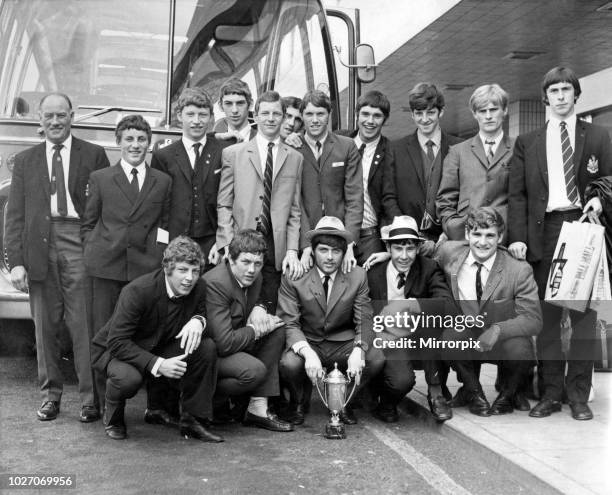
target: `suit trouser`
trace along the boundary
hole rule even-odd
[[[106,400],[110,402],[122,402],[136,395],[144,379],[149,380],[159,380],[180,391],[181,412],[186,412],[198,418],[212,418],[212,401],[217,379],[216,356],[216,346],[210,338],[204,338],[196,350],[185,358],[187,369],[184,375],[179,379],[170,379],[163,377],[156,378],[147,371],[143,374],[134,366],[115,358],[111,359],[107,366],[106,373]],[[180,348],[179,340],[173,340],[153,350],[152,353],[160,357],[168,358],[183,354],[184,350]]]
[[[569,311],[573,329],[569,354],[567,358],[567,377],[565,377],[566,358],[563,353],[561,345],[561,333],[560,324],[562,308],[542,302],[543,328],[537,338],[537,347],[539,363],[539,372],[542,382],[543,398],[561,401],[565,382],[569,402],[587,403],[591,386],[593,363],[596,346],[596,312],[589,310],[584,313]],[[532,264],[540,298],[543,301],[554,252],[563,221],[575,221],[582,215],[577,209],[575,212],[554,212],[546,214],[544,221],[544,242],[542,260]]]
[[[78,391],[82,405],[94,405],[93,377],[91,367],[90,343],[92,336],[86,311],[86,278],[79,222],[60,222],[52,221],[49,234],[48,274],[44,281],[30,281],[30,303],[35,325],[35,329],[39,383],[44,400],[60,401],[63,388],[62,376],[59,365],[60,359],[59,333],[64,322],[70,334],[73,348],[75,370],[78,378]]]
[[[292,398],[299,404],[303,404],[306,399],[305,394],[305,384],[309,381],[304,368],[305,361],[303,357],[297,354],[291,349],[287,349],[280,360],[279,368],[281,377],[287,384],[291,392]],[[339,370],[346,374],[348,359],[354,347],[354,341],[339,342],[326,340],[319,343],[309,342],[310,347],[317,353],[323,368],[330,372],[334,367],[336,362]],[[368,384],[371,379],[380,373],[384,365],[384,355],[380,350],[372,347],[366,351],[365,362],[360,385],[357,390]]]
[[[205,261],[204,267],[202,273],[203,274],[207,272],[217,266],[208,262],[208,257],[210,250],[214,244],[216,240],[216,236],[214,233],[211,235],[199,237],[192,237],[193,240],[198,243],[202,251],[203,257]]]
[[[360,237],[355,247],[354,254],[358,265],[362,266],[371,254],[378,252],[382,252],[386,251],[384,244],[380,239],[380,234],[377,226],[372,228],[361,229],[360,233]]]
[[[275,266],[275,247],[273,237],[272,235],[265,236],[267,247],[263,268],[261,272],[262,276],[262,283],[260,295],[260,300],[264,301],[268,308],[268,313],[275,314],[278,300],[278,292],[280,287],[282,272],[277,270]]]
[[[280,391],[278,366],[285,342],[284,328],[280,328],[260,339],[244,350],[228,356],[217,358],[218,372],[217,395],[224,397],[234,397],[248,394],[255,397],[271,397],[278,396]]]

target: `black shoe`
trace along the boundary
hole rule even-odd
[[[577,403],[571,402],[570,405],[572,418],[576,420],[589,420],[593,419],[593,414],[589,407],[586,403]]]
[[[188,413],[182,413],[180,418],[179,425],[180,435],[186,438],[193,438],[204,442],[219,443],[224,442],[224,438],[210,431],[202,422],[197,420],[195,417]]]
[[[396,423],[399,419],[397,408],[395,405],[381,403],[373,410],[372,414],[379,419],[384,422],[389,423]]]
[[[428,394],[427,398],[430,410],[433,416],[436,421],[441,422],[451,419],[453,416],[452,410],[444,396],[438,396],[432,399]]]
[[[500,393],[493,403],[488,411],[490,415],[501,415],[511,413],[514,411],[513,403],[512,402],[512,398],[502,393]]]
[[[94,422],[100,419],[100,414],[98,410],[95,406],[83,406],[80,413],[79,420],[84,423]]]
[[[529,414],[530,417],[541,418],[550,416],[552,413],[561,411],[562,406],[560,401],[554,401],[550,399],[542,399],[537,405],[532,408]]]
[[[277,415],[272,413],[268,409],[266,417],[257,416],[247,411],[243,421],[243,425],[248,426],[254,426],[272,431],[281,432],[289,432],[294,430],[293,423],[279,419]]]
[[[352,408],[348,406],[345,407],[345,408],[340,411],[339,416],[340,420],[345,424],[348,425],[352,425],[357,424],[358,421]]]
[[[482,391],[474,391],[471,395],[468,404],[468,409],[470,413],[480,416],[485,417],[489,416],[490,405]]]
[[[457,391],[454,397],[449,401],[449,405],[454,408],[459,407],[463,407],[467,405],[469,401],[468,393],[464,386],[461,386]]]
[[[446,385],[441,385],[442,390],[442,394],[445,400],[449,403],[451,402],[453,397],[450,391]]]
[[[45,401],[37,411],[37,416],[40,421],[47,421],[56,419],[60,411],[60,405],[59,401]]]
[[[124,440],[127,436],[127,432],[124,417],[124,413],[125,401],[111,401],[106,398],[103,419],[106,435],[115,440]]]
[[[513,408],[519,411],[529,411],[531,408],[530,404],[527,398],[524,394],[520,392],[516,392],[512,398],[512,404]]]
[[[144,421],[149,424],[152,424],[168,426],[177,426],[179,422],[176,417],[171,416],[168,412],[162,409],[146,409],[144,415]]]
[[[287,409],[283,414],[278,416],[283,420],[291,423],[294,425],[300,425],[304,423],[305,417],[305,406],[302,404],[290,404]]]

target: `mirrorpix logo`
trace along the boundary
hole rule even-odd
[[[558,252],[557,257],[552,260],[552,264],[550,272],[548,287],[550,288],[551,292],[551,297],[556,297],[558,293],[561,283],[563,275],[563,270],[568,260],[568,259],[563,257],[566,243],[562,243],[560,247]]]

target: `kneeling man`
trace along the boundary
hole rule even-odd
[[[276,316],[267,313],[267,309],[261,305],[262,272],[267,246],[263,234],[251,229],[245,229],[236,233],[229,245],[229,255],[227,260],[203,276],[206,289],[206,307],[212,337],[216,344],[218,356],[218,373],[217,396],[224,400],[228,397],[237,398],[250,395],[250,401],[242,423],[279,432],[293,431],[293,424],[281,420],[268,409],[268,397],[279,396],[278,363],[285,343],[284,322]]]
[[[212,415],[212,402],[216,381],[216,350],[213,340],[202,337],[206,325],[204,284],[199,277],[203,262],[202,253],[197,243],[187,237],[179,236],[172,241],[165,250],[162,263],[163,268],[139,277],[124,287],[112,316],[95,337],[93,343],[93,363],[95,370],[106,375],[104,422],[107,436],[114,439],[123,439],[127,437],[124,416],[125,400],[136,395],[143,380],[165,380],[169,386],[180,389],[180,432],[182,436],[210,442],[222,442],[223,438],[208,430],[208,420]]]

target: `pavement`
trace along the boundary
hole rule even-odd
[[[439,427],[442,433],[463,440],[467,449],[481,449],[486,454],[510,461],[505,465],[507,469],[524,470],[560,492],[573,495],[612,495],[612,383],[612,372],[594,372],[594,396],[589,404],[594,414],[594,419],[589,421],[576,421],[571,417],[569,405],[563,405],[562,411],[545,418],[530,418],[527,412],[516,411],[511,414],[501,416],[481,417],[471,414],[465,407],[453,409],[454,417]],[[421,412],[422,417],[428,417],[427,387],[422,373],[417,373],[417,384],[402,405],[404,409],[413,414]],[[481,371],[481,383],[488,399],[491,403],[497,395],[494,386],[496,375],[496,366],[485,363]],[[460,384],[449,376],[449,389],[454,393]]]

